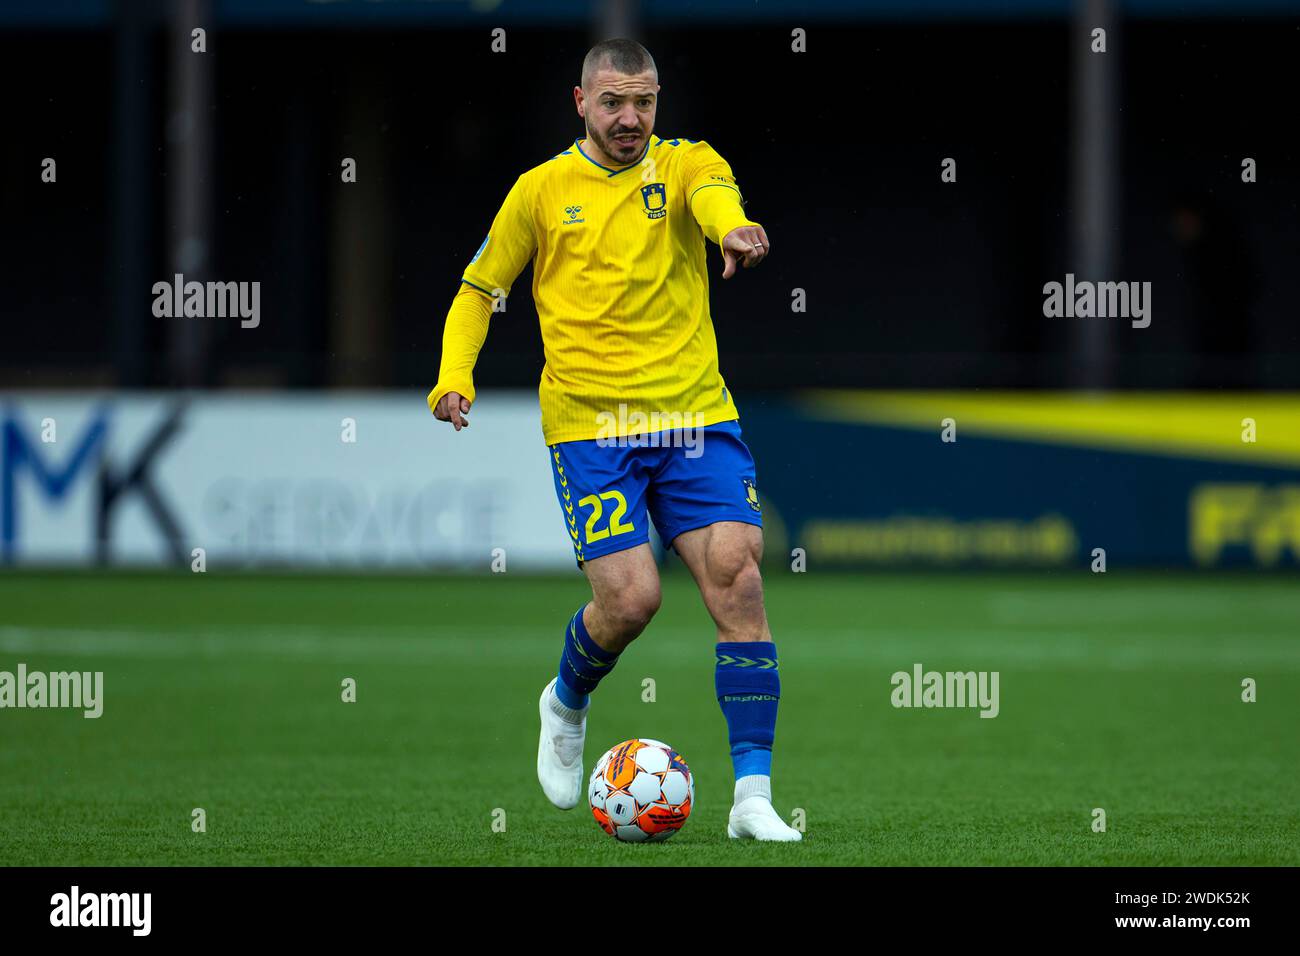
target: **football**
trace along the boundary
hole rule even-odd
[[[598,761],[590,777],[588,795],[593,816],[605,832],[623,842],[664,841],[681,828],[690,814],[694,799],[694,783],[689,768],[681,756],[664,743],[650,739],[632,739],[621,743],[607,751]]]

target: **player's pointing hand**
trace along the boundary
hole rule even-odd
[[[471,407],[471,402],[460,394],[453,391],[446,394],[440,399],[434,411],[434,415],[438,420],[449,421],[453,424],[456,431],[469,427],[467,415]]]
[[[735,273],[735,263],[739,259],[745,268],[750,268],[758,264],[770,252],[770,245],[765,232],[761,226],[745,226],[734,229],[725,236],[721,245],[724,262],[723,278],[728,279]]]

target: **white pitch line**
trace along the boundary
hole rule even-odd
[[[1103,639],[1085,632],[980,630],[863,628],[788,632],[777,640],[787,669],[806,663],[856,663],[907,670],[918,660],[929,669],[996,670],[1010,667],[1133,670],[1231,669],[1246,674],[1250,668],[1300,669],[1300,644],[1291,635],[1278,632],[1226,636],[1222,642],[1109,632]],[[235,660],[242,657],[263,660],[398,660],[424,663],[496,656],[508,661],[559,654],[560,638],[552,629],[516,626],[467,628],[435,625],[421,628],[387,628],[373,632],[310,629],[165,632],[141,630],[98,630],[0,626],[0,653],[7,655],[47,655],[163,660]],[[712,654],[712,632],[654,625],[628,652],[633,661],[640,646],[656,660],[708,662]]]
[[[1085,595],[1076,590],[1000,593],[990,597],[987,606],[994,621],[1049,624],[1053,621],[1077,619],[1099,623],[1132,623],[1147,620],[1166,622],[1170,620],[1195,622],[1236,621],[1248,615],[1256,620],[1267,619],[1272,623],[1287,623],[1300,620],[1300,589],[1294,594],[1231,592],[1183,590],[1149,590],[1133,587],[1112,590],[1100,586],[1095,594]]]

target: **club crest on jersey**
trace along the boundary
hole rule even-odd
[[[746,493],[746,501],[754,512],[761,513],[761,509],[756,488],[753,480],[744,477],[742,480]]]
[[[561,223],[565,225],[582,223],[585,222],[585,218],[580,218],[580,214],[583,207],[579,205],[572,205],[565,207],[564,212],[567,218]]]
[[[640,189],[647,217],[651,219],[658,219],[666,216],[666,188],[663,182],[647,184]]]

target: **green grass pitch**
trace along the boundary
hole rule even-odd
[[[732,782],[724,724],[713,695],[712,626],[689,579],[677,568],[665,575],[663,610],[594,696],[585,767],[606,748],[632,735],[665,739],[684,755],[697,779],[697,806],[682,832],[663,845],[623,845],[602,834],[583,805],[567,814],[549,807],[535,780],[537,695],[557,665],[563,623],[587,596],[581,576],[398,577],[12,573],[0,577],[0,669],[104,671],[106,709],[98,721],[67,710],[0,710],[0,865],[452,864],[863,865],[1223,865],[1300,864],[1300,586],[1284,576],[1107,573],[856,575],[767,572],[768,609],[781,655],[783,694],[773,770],[776,808],[806,813],[806,841],[797,845],[739,845],[724,835]],[[889,675],[917,662],[929,669],[999,671],[1001,715],[981,720],[974,710],[894,709]],[[357,680],[357,702],[341,702],[341,681]],[[1245,677],[1257,680],[1258,702],[1240,700]],[[191,810],[207,813],[207,833],[191,832]],[[1097,806],[1108,814],[1105,834],[1090,828]],[[642,701],[645,678],[654,678],[656,701]],[[504,833],[491,825],[504,810]]]

